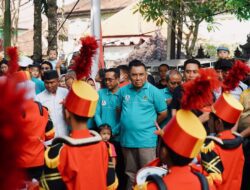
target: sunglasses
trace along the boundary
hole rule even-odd
[[[181,82],[170,82],[171,85],[181,85]]]
[[[41,70],[46,70],[44,71],[49,70],[50,70],[50,67],[41,67]]]

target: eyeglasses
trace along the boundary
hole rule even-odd
[[[50,67],[41,67],[41,70],[46,70],[44,71],[49,70],[50,70]]]
[[[171,82],[170,80],[170,84],[173,85],[181,85],[181,82]]]
[[[104,81],[107,82],[111,82],[115,80],[116,79],[110,78],[105,78]]]

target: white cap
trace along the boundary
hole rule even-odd
[[[26,81],[22,82],[21,82],[17,84],[17,89],[24,89],[26,90],[25,97],[27,100],[31,99],[35,99],[36,94],[35,87],[35,83],[33,81],[29,80]]]
[[[20,67],[28,67],[28,66],[33,64],[33,60],[30,58],[26,56],[22,56],[19,58],[19,62],[18,63]]]

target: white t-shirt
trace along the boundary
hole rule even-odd
[[[68,93],[68,90],[64,88],[58,87],[58,88],[55,95],[52,94],[45,90],[36,96],[36,101],[38,101],[44,106],[48,108],[50,116],[54,126],[55,132],[55,136],[63,136],[68,135],[68,132],[67,125],[64,119],[63,112],[63,107],[62,103]]]

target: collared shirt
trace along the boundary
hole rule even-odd
[[[230,91],[230,94],[234,96],[237,100],[240,100],[240,97],[244,90],[245,90],[249,87],[247,85],[240,81],[238,86],[234,89]],[[214,94],[216,99],[218,99],[220,96],[222,92],[222,89],[220,88],[216,90],[215,89]]]
[[[33,77],[31,79],[35,84],[36,95],[37,94],[38,94],[45,90],[45,86],[43,81],[37,78]]]
[[[167,118],[163,120],[160,124],[160,127],[163,128],[168,122],[171,118],[172,117],[171,110],[171,106],[169,105],[167,105],[167,110],[168,110],[167,114]],[[161,89],[162,92],[165,99],[165,102],[167,102],[167,100],[172,99],[172,92],[170,92],[168,88],[163,88],[165,89]]]
[[[156,129],[155,122],[157,119],[157,113],[161,112],[166,111],[167,108],[162,92],[158,89],[152,85],[146,82],[142,88],[138,90],[135,89],[132,84],[127,85],[119,90],[119,102],[121,109],[121,125],[120,140],[122,147],[135,148],[149,148],[156,147],[157,136],[153,133]]]
[[[99,98],[96,110],[95,117],[95,121],[98,127],[99,126],[105,123],[109,124],[111,126],[113,135],[117,134],[119,133],[119,129],[120,119],[117,109],[118,105],[118,93],[119,89],[117,92],[113,93],[107,89],[101,89],[98,91],[99,97]]]
[[[131,83],[130,81],[124,81],[126,82],[119,83],[119,86],[120,88],[125,86]]]
[[[68,135],[68,132],[67,125],[64,119],[63,112],[63,106],[62,101],[64,100],[68,93],[68,90],[60,87],[58,87],[55,95],[52,94],[45,90],[36,96],[36,101],[38,101],[44,106],[48,108],[50,117],[53,122],[55,130],[55,136],[61,136]]]

